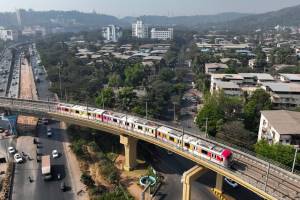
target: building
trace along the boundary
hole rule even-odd
[[[103,27],[102,31],[102,35],[105,40],[105,41],[112,42],[118,42],[119,38],[122,37],[122,31],[120,27],[113,25],[109,25],[105,27]]]
[[[256,59],[250,59],[248,62],[248,66],[253,69],[256,67]]]
[[[271,110],[269,111],[261,111],[261,116],[259,129],[258,136],[258,141],[262,140],[262,139],[266,140],[270,144],[280,143],[283,144],[294,145],[299,148],[300,142],[300,112],[289,111],[285,110]]]
[[[141,38],[148,38],[148,25],[144,24],[144,22],[140,19],[139,19],[134,23],[132,25],[132,37]]]
[[[166,40],[172,40],[173,38],[173,28],[152,28],[151,31],[151,39]]]
[[[293,83],[300,83],[300,74],[280,74],[279,77],[282,82]]]
[[[276,108],[291,108],[300,106],[300,84],[295,83],[291,83],[271,82],[265,82],[264,84],[263,82],[261,88],[263,89],[270,94],[271,98],[271,101]]]
[[[239,73],[243,78],[243,85],[256,85],[261,84],[265,82],[275,82],[275,81],[274,77],[269,74],[265,73]]]
[[[216,82],[230,82],[234,83],[239,86],[243,83],[243,77],[241,75],[237,74],[211,74],[211,83],[210,90],[212,94],[217,88],[215,87],[217,86]]]
[[[213,94],[214,92],[218,92],[223,91],[225,95],[232,96],[241,96],[242,94],[242,92],[238,84],[234,83],[235,82],[230,82],[222,81],[216,80],[218,81],[214,81],[212,84],[210,92]]]
[[[18,40],[18,32],[14,30],[6,29],[4,27],[0,27],[0,39],[5,41],[12,40],[10,41]]]
[[[221,63],[206,63],[205,66],[205,73],[209,74],[214,73],[219,71],[224,70],[228,68],[228,65]]]

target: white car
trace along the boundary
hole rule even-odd
[[[16,153],[14,156],[15,161],[18,163],[24,162],[23,161],[23,159],[19,153]]]
[[[8,146],[8,151],[10,154],[14,154],[16,151],[14,147],[10,146],[9,148]]]
[[[52,132],[50,127],[48,127],[47,130],[47,135],[48,137],[52,136]]]
[[[230,185],[231,187],[236,188],[238,185],[236,182],[228,178],[226,178],[224,179],[226,183]]]
[[[58,158],[59,156],[59,154],[57,150],[53,150],[52,153],[52,157],[54,158]]]

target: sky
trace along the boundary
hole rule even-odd
[[[193,15],[214,14],[226,12],[257,13],[262,13],[300,4],[300,0],[0,0],[0,12],[7,11],[13,11],[17,8],[31,9],[36,10],[77,10],[85,12],[89,12],[96,11],[97,13],[113,15],[117,17],[131,16],[150,15],[179,16]]]

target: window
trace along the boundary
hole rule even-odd
[[[138,129],[141,130],[144,128],[142,126],[138,126]]]
[[[169,139],[170,140],[174,142],[174,137],[170,136]]]
[[[129,123],[127,122],[124,123],[126,124],[124,125],[129,126]]]
[[[74,112],[77,114],[79,114],[79,111],[77,110]]]
[[[190,144],[188,143],[184,143],[184,145],[186,148],[190,148]]]
[[[117,123],[117,119],[112,119],[114,120],[112,121]]]
[[[209,153],[205,150],[201,149],[201,153],[207,155]]]

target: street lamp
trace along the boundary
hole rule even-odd
[[[58,64],[59,76],[59,80],[60,94],[60,99],[62,99],[62,91],[61,78],[61,70],[60,72],[62,64],[60,63]]]

